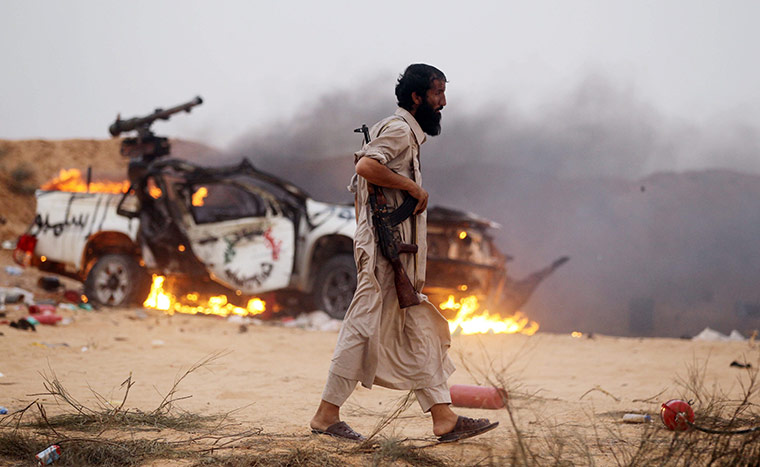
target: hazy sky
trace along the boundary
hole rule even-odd
[[[0,139],[104,137],[118,111],[124,118],[144,114],[156,107],[168,107],[201,95],[206,102],[192,113],[155,126],[157,133],[203,141],[224,149],[251,129],[290,119],[325,94],[374,84],[388,94],[391,111],[394,79],[409,62],[428,62],[441,68],[449,77],[448,99],[450,111],[474,113],[505,105],[534,116],[589,78],[600,76],[654,108],[666,118],[706,124],[730,121],[756,127],[760,114],[760,67],[754,55],[760,42],[760,3],[752,1],[612,1],[387,1],[377,2],[343,1],[134,1],[73,0],[62,2],[24,0],[0,2]]]

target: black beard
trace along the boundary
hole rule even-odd
[[[424,133],[425,133],[431,136],[436,136],[440,134],[441,130],[441,112],[433,109],[433,107],[429,105],[427,101],[423,101],[416,111],[414,116]]]

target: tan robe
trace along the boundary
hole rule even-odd
[[[354,251],[358,274],[357,288],[341,328],[330,371],[345,378],[359,381],[369,389],[374,384],[390,388],[407,390],[436,386],[446,382],[455,369],[447,354],[451,339],[447,321],[425,295],[418,292],[422,301],[419,305],[400,310],[396,295],[391,265],[378,250],[372,225],[366,180],[355,175],[350,188],[356,193],[358,212]],[[412,115],[400,107],[394,115],[375,124],[370,131],[372,141],[355,154],[357,162],[361,157],[369,157],[378,161],[397,173],[413,179],[421,185],[419,158],[419,147],[425,140],[425,135]],[[403,243],[417,243],[419,250],[416,255],[402,254],[401,259],[416,291],[421,291],[424,286],[427,254],[426,235],[426,211],[419,215],[411,217],[398,226]],[[390,205],[398,206],[404,198],[400,190],[382,188]]]

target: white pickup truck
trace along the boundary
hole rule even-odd
[[[160,159],[149,165],[143,188],[120,194],[37,191],[37,215],[26,233],[20,237],[15,254],[17,261],[83,281],[86,296],[98,305],[117,306],[140,303],[148,296],[151,274],[164,275],[171,290],[226,295],[242,304],[252,297],[272,293],[277,303],[295,303],[321,309],[336,318],[343,318],[357,285],[352,246],[355,224],[354,206],[317,202],[293,184],[255,169],[247,160],[233,166],[211,168],[198,166],[178,159]],[[487,231],[497,225],[479,216],[443,208],[430,208],[428,215],[428,277],[425,292],[434,300],[473,294],[503,312],[512,312],[528,300],[536,286],[563,261],[559,261],[519,282],[506,276],[506,256],[497,249]]]
[[[26,233],[19,239],[16,256],[41,269],[83,280],[87,297],[98,304],[116,306],[140,302],[147,296],[150,273],[165,275],[179,289],[221,292],[241,299],[273,291],[295,295],[308,295],[314,299],[314,305],[335,316],[341,316],[351,299],[355,285],[352,239],[355,226],[353,206],[319,203],[289,183],[255,169],[247,160],[236,166],[204,168],[174,158],[153,163],[147,182],[151,196],[141,202],[133,190],[125,195],[102,193],[77,193],[57,191],[37,191],[37,215]]]

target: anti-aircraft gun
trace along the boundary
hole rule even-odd
[[[120,151],[123,157],[129,157],[128,172],[130,188],[122,197],[117,207],[117,213],[130,218],[140,217],[140,237],[150,248],[158,264],[162,266],[166,264],[172,253],[185,238],[177,222],[173,219],[172,212],[165,199],[155,199],[150,195],[147,184],[151,164],[158,159],[170,154],[170,144],[168,138],[154,135],[150,126],[157,120],[167,120],[174,114],[184,111],[189,113],[193,107],[202,104],[202,98],[198,96],[190,101],[167,109],[157,109],[149,115],[122,120],[119,114],[115,122],[109,126],[109,132],[114,138],[125,132],[136,131],[136,136],[123,138]],[[137,205],[129,207],[128,199],[131,193],[136,194]]]
[[[149,115],[141,117],[134,117],[123,121],[119,114],[115,122],[110,125],[109,132],[114,138],[125,132],[136,131],[138,136],[123,138],[120,151],[122,156],[130,158],[128,173],[130,183],[134,185],[143,177],[149,164],[155,160],[170,153],[170,144],[168,138],[154,135],[150,127],[157,120],[168,120],[173,114],[184,111],[189,113],[192,108],[203,103],[202,97],[198,96],[190,101],[165,110],[159,108]]]

